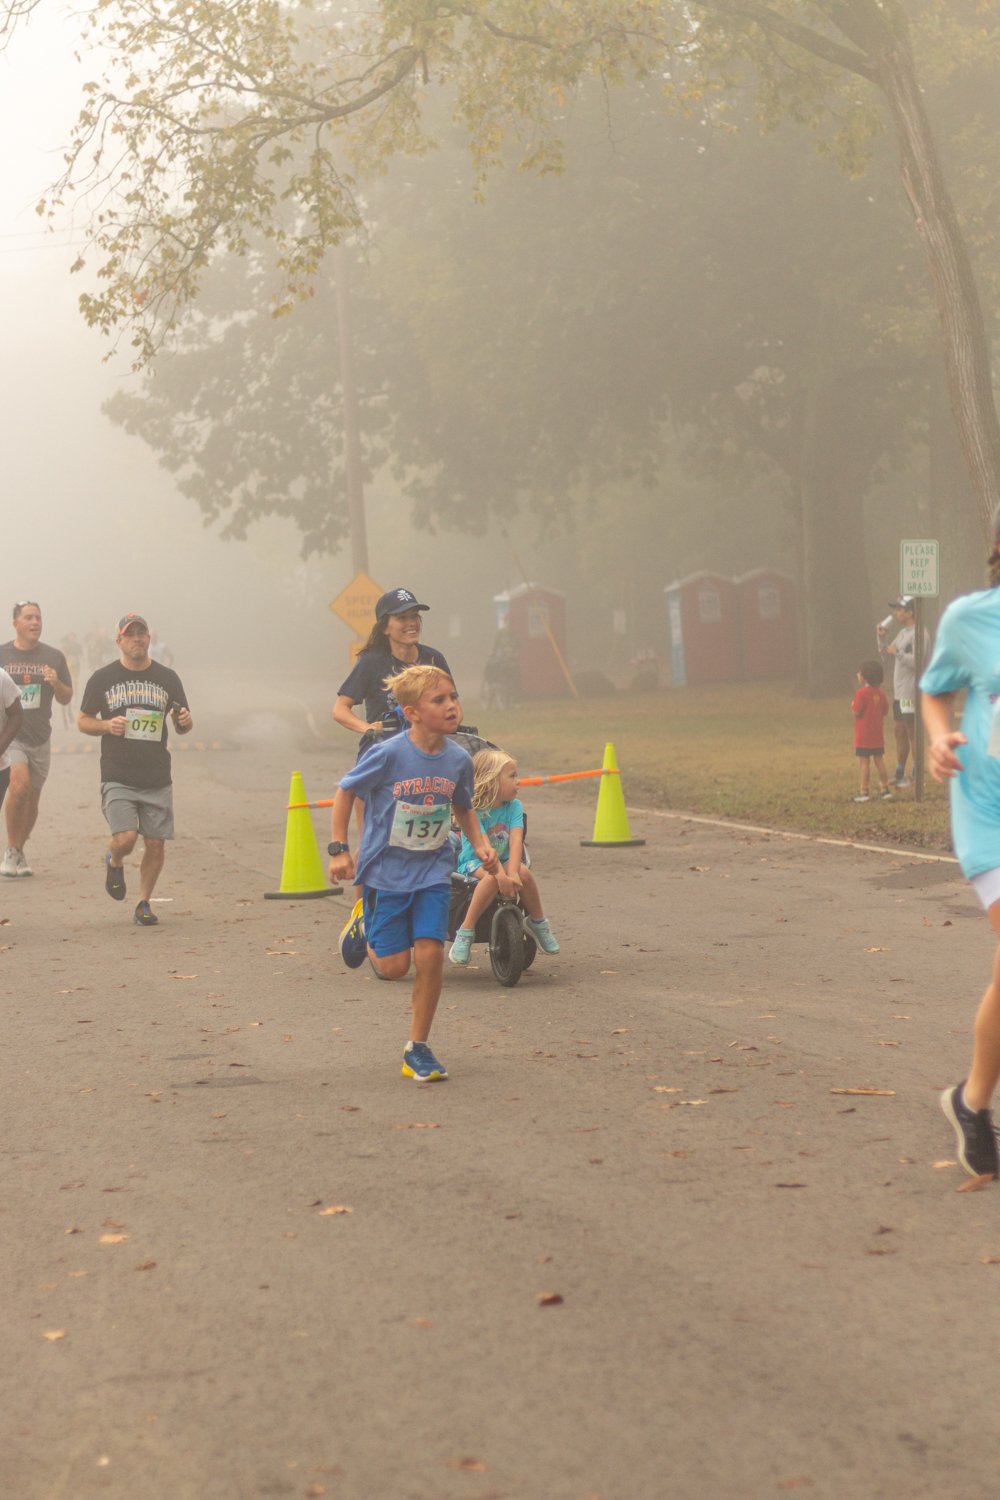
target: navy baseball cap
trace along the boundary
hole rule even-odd
[[[889,607],[907,610],[913,610],[915,602],[914,596],[901,595],[898,599],[889,602]]]
[[[398,588],[384,593],[377,602],[375,609],[376,620],[380,621],[390,616],[413,610],[427,611],[430,607],[417,601],[416,596],[404,588]]]
[[[117,634],[123,633],[131,625],[138,624],[149,630],[148,622],[140,615],[136,613],[127,613],[120,618],[117,623],[116,630]]]

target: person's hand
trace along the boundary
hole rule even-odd
[[[46,684],[53,686],[59,680],[58,675],[55,669],[48,665],[46,665],[41,668],[43,678]]]
[[[384,732],[384,722],[380,719],[368,724],[367,729],[380,733]]]
[[[500,895],[508,899],[513,899],[520,890],[520,881],[508,875],[502,869],[498,870],[496,878]]]
[[[352,880],[355,872],[355,864],[353,856],[349,851],[330,857],[328,875],[331,884],[345,883]]]
[[[118,737],[123,737],[126,731],[127,719],[125,716],[117,716],[107,721],[108,727],[108,733]]]
[[[488,842],[473,847],[481,864],[488,874],[497,876],[500,869],[498,856],[496,851]]]
[[[185,731],[190,729],[193,721],[189,710],[185,707],[177,705],[172,711],[172,715],[175,726],[180,731]]]
[[[944,783],[964,769],[962,763],[955,752],[955,747],[967,744],[967,738],[961,731],[955,730],[939,736],[930,744],[927,755],[929,768],[934,779],[939,782]]]

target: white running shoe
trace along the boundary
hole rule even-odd
[[[15,848],[8,846],[0,863],[0,876],[15,878],[18,873],[18,855],[19,851]]]
[[[33,870],[27,862],[23,849],[17,851],[17,863],[16,874],[20,877],[29,877],[33,875]]]

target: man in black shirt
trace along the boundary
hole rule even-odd
[[[167,746],[167,718],[171,717],[177,733],[189,733],[193,725],[182,683],[174,670],[150,659],[150,630],[144,618],[132,612],[119,619],[116,636],[121,660],[100,668],[90,677],[83,694],[77,727],[84,733],[101,737],[101,777],[102,809],[112,834],[106,858],[105,889],[114,900],[125,900],[126,886],[123,863],[142,834],[145,846],[140,866],[140,898],[132,918],[138,926],[157,926],[158,918],[151,912],[150,899],[164,862],[165,843],[174,833],[170,755]]]
[[[13,605],[14,638],[0,646],[0,666],[13,678],[19,690],[22,709],[21,724],[9,748],[10,784],[4,810],[6,822],[6,845],[0,865],[0,875],[7,877],[29,876],[33,873],[23,849],[36,823],[42,790],[49,773],[51,752],[51,719],[53,699],[65,707],[72,699],[73,687],[66,659],[62,651],[41,642],[42,618],[39,604],[25,599]]]

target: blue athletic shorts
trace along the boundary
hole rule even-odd
[[[446,940],[451,892],[448,884],[438,884],[415,891],[407,892],[384,892],[366,888],[364,896],[365,932],[367,942],[378,958],[410,951],[417,939],[432,939],[443,944]]]

